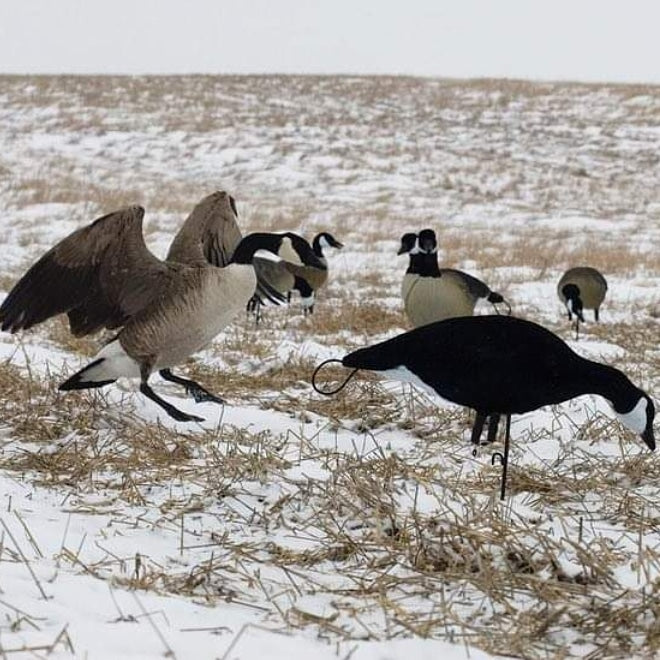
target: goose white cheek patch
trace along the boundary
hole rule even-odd
[[[629,429],[639,434],[643,433],[646,428],[647,422],[647,401],[643,398],[640,399],[634,408],[629,413],[616,413],[620,421]]]

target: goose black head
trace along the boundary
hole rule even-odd
[[[437,252],[437,241],[435,233],[432,229],[425,229],[420,231],[418,237],[418,244],[421,251],[425,253],[430,254]]]
[[[417,254],[419,252],[419,248],[417,246],[417,234],[410,232],[404,234],[401,238],[401,244],[399,249],[397,253],[399,255],[407,253],[413,254]]]
[[[655,439],[653,429],[653,423],[655,415],[655,407],[653,402],[650,397],[640,390],[641,395],[632,409],[625,411],[621,411],[614,408],[616,414],[620,421],[628,428],[641,436],[647,446],[653,451],[656,447]]]
[[[314,237],[312,245],[316,254],[319,254],[323,248],[333,248],[340,249],[344,247],[343,243],[337,240],[333,235],[328,232],[321,232]]]
[[[562,287],[561,291],[566,300],[565,304],[568,312],[568,317],[570,321],[574,313],[581,322],[585,322],[583,311],[583,304],[578,286],[574,284],[567,284]]]
[[[280,234],[280,241],[276,253],[280,258],[291,263],[309,266],[323,270],[327,270],[327,267],[316,254],[308,242],[303,237],[291,232]]]

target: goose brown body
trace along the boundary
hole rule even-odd
[[[187,421],[201,419],[179,411],[156,395],[146,382],[150,374],[157,369],[164,378],[183,385],[196,400],[222,401],[193,381],[175,376],[168,369],[204,347],[242,310],[256,289],[264,296],[276,301],[285,300],[255,273],[252,261],[256,250],[265,249],[277,254],[280,250],[293,255],[302,264],[321,265],[309,246],[298,244],[292,235],[252,234],[242,238],[237,223],[235,201],[227,193],[220,191],[206,197],[197,204],[175,238],[166,261],[159,260],[147,249],[142,233],[143,207],[132,206],[104,216],[66,237],[39,259],[16,284],[0,307],[0,326],[11,332],[27,329],[57,314],[67,313],[73,335],[82,336],[104,328],[113,329],[121,328],[115,338],[102,349],[91,363],[60,385],[63,390],[103,386],[122,376],[141,377],[140,390],[178,420]]]

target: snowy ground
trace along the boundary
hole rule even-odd
[[[603,401],[590,396],[513,419],[514,447],[507,502],[498,502],[499,468],[491,466],[489,448],[472,458],[467,413],[400,384],[364,377],[331,400],[314,395],[309,380],[315,363],[407,329],[398,291],[407,260],[395,257],[400,234],[430,226],[439,234],[442,262],[478,274],[514,302],[514,313],[548,325],[582,354],[618,366],[654,396],[660,387],[660,260],[660,94],[655,87],[559,85],[485,81],[459,82],[397,78],[196,77],[146,78],[0,77],[0,299],[34,258],[75,228],[127,203],[145,204],[147,242],[162,257],[177,226],[201,197],[219,188],[236,195],[243,230],[332,231],[347,247],[330,255],[331,281],[308,320],[295,300],[288,309],[268,309],[262,326],[243,316],[183,369],[230,401],[224,408],[183,399],[175,386],[154,379],[155,387],[176,405],[207,418],[203,424],[177,424],[126,381],[98,392],[59,394],[55,385],[94,352],[97,341],[73,340],[57,321],[18,337],[0,334],[0,652],[5,657],[348,658],[359,660],[515,657],[652,657],[660,650],[660,467],[638,438],[619,427]],[[599,267],[611,283],[599,326],[589,323],[576,343],[555,296],[556,281],[566,267],[584,263]]]

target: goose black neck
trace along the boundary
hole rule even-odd
[[[437,253],[422,253],[418,255],[421,258],[419,264],[419,274],[423,277],[440,277],[441,274],[438,263]]]
[[[617,413],[626,413],[633,409],[643,394],[628,378],[624,373],[617,369],[608,365],[580,358],[580,366],[576,371],[574,385],[577,390],[575,396],[588,393],[600,395],[609,401]]]
[[[313,252],[319,257],[324,257],[323,253],[322,246],[320,241],[323,236],[323,233],[319,233],[314,237],[312,245]]]
[[[424,255],[420,254],[409,254],[409,263],[408,267],[406,271],[407,274],[421,274],[423,268],[422,259]]]
[[[255,232],[247,235],[240,241],[235,250],[230,263],[243,264],[251,264],[255,253],[259,250],[264,249],[276,254],[281,244],[281,235],[262,232]]]

